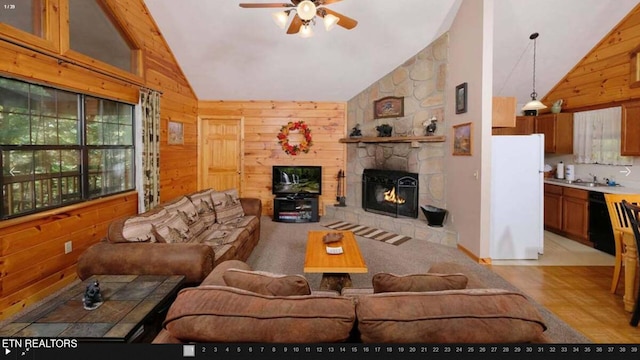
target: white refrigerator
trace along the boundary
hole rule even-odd
[[[491,189],[491,237],[490,250],[491,258],[496,260],[537,259],[539,254],[543,254],[544,246],[544,211],[543,182],[544,160],[544,135],[539,134],[531,135],[505,136],[492,136]]]

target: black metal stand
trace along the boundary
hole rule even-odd
[[[345,175],[343,170],[341,169],[338,173],[337,178],[338,182],[337,189],[337,193],[336,200],[339,202],[333,206],[341,207],[345,207],[346,205],[346,198],[344,195],[344,183]]]

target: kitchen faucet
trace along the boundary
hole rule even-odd
[[[597,183],[597,176],[590,173],[588,173],[590,174],[588,175],[593,177],[593,182],[596,183]]]

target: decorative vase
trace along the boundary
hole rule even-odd
[[[563,100],[561,99],[553,103],[553,104],[550,110],[552,113],[556,114],[561,112],[561,108],[563,103]]]

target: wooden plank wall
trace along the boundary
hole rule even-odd
[[[346,136],[346,103],[336,102],[258,101],[199,101],[198,111],[201,118],[209,116],[244,116],[245,140],[244,144],[245,158],[243,177],[244,189],[242,196],[260,198],[263,203],[263,215],[273,215],[273,196],[271,190],[271,174],[273,165],[319,165],[323,167],[322,195],[319,203],[321,216],[324,210],[324,205],[335,203],[338,171],[346,168],[346,146],[337,140]],[[285,153],[278,142],[277,135],[284,124],[303,120],[311,130],[313,144],[309,153],[292,156]]]
[[[76,279],[75,268],[78,257],[85,249],[105,236],[107,225],[116,218],[137,213],[137,193],[130,193],[59,210],[12,220],[0,221],[0,319],[5,318]],[[143,85],[162,92],[161,105],[161,200],[165,201],[196,190],[197,158],[197,99],[142,0],[106,0],[119,19],[124,20],[129,31],[143,47]],[[104,97],[137,103],[139,84],[135,84],[106,75],[90,66],[78,66],[68,62],[60,62],[50,54],[31,51],[32,43],[17,44],[0,39],[0,74]],[[167,124],[168,120],[184,122],[185,145],[167,145]],[[73,252],[64,255],[64,242],[73,240]],[[65,55],[53,54],[63,60]]]
[[[581,109],[611,106],[629,100],[640,99],[640,88],[630,88],[630,52],[640,45],[640,3],[572,69],[541,101],[549,105],[559,99],[564,99],[563,111],[575,111]]]

